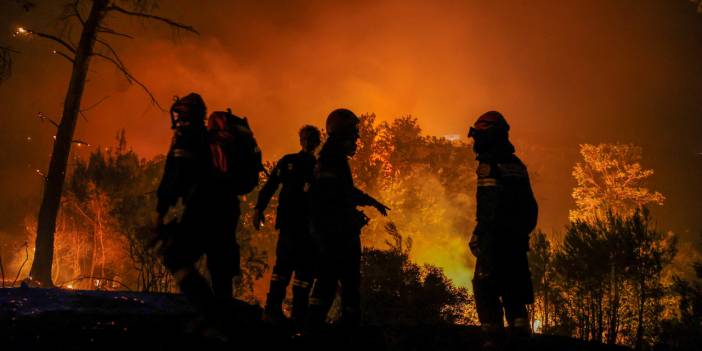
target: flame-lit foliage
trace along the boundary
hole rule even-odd
[[[554,272],[553,265],[553,249],[547,235],[543,232],[538,230],[531,235],[530,250],[528,254],[529,263],[535,296],[535,302],[531,307],[531,313],[530,313],[532,329],[538,332],[550,330],[550,323],[555,312],[552,307],[554,298],[552,282]]]
[[[688,0],[692,3],[695,4],[698,12],[701,13],[702,13],[702,1],[700,0]]]
[[[118,135],[116,148],[108,148],[103,151],[99,149],[92,153],[86,163],[78,159],[70,176],[66,191],[67,195],[74,194],[79,201],[90,195],[85,193],[86,185],[93,187],[105,195],[106,214],[116,223],[111,236],[125,241],[124,245],[115,248],[109,254],[126,254],[133,268],[120,272],[123,279],[136,289],[147,291],[169,291],[174,286],[172,281],[160,263],[148,249],[150,214],[155,205],[155,190],[162,171],[164,157],[158,157],[152,160],[140,160],[134,152],[127,149],[125,133],[121,131]],[[136,272],[136,277],[127,277],[132,272]]]
[[[408,116],[395,119],[389,122],[375,123],[376,115],[363,115],[361,119],[361,138],[358,151],[351,161],[355,181],[358,187],[373,195],[392,209],[390,217],[404,235],[413,239],[415,248],[410,255],[411,259],[421,264],[431,264],[443,268],[447,275],[459,285],[467,287],[470,274],[468,269],[472,256],[468,254],[466,241],[473,224],[474,203],[472,195],[475,178],[472,152],[466,143],[450,141],[444,138],[422,135],[416,118]],[[363,242],[365,246],[380,247],[384,244],[386,220],[371,210],[367,212],[373,219],[363,232]]]
[[[162,175],[164,156],[158,156],[150,160],[141,159],[127,146],[124,130],[117,135],[117,144],[114,148],[96,149],[86,161],[77,158],[71,169],[58,220],[56,250],[52,274],[58,285],[80,288],[125,288],[117,283],[106,285],[110,281],[120,282],[134,290],[163,292],[175,290],[174,282],[154,251],[148,248],[153,235],[151,227],[151,215],[155,208],[156,201],[155,192]],[[242,259],[245,270],[238,292],[244,297],[248,296],[254,281],[261,276],[255,263],[261,260],[259,252],[251,246],[253,235],[244,230],[239,232],[239,242],[242,248]],[[28,227],[28,235],[34,235],[35,220]],[[246,210],[241,221],[246,221]]]
[[[466,238],[472,224],[472,190],[471,185],[474,181],[474,171],[472,167],[472,153],[466,144],[423,135],[416,119],[411,117],[403,117],[387,122],[377,123],[375,114],[361,115],[360,136],[357,153],[350,161],[356,186],[377,198],[392,208],[390,219],[407,239],[413,240],[414,248],[408,255],[408,260],[441,268],[455,284],[466,287],[470,277]],[[367,214],[373,219],[363,231],[361,240],[369,253],[379,254],[387,249],[385,240],[387,219],[368,209]],[[277,234],[273,228],[277,197],[274,197],[266,213],[266,225],[255,239],[257,249],[269,253],[274,251]],[[260,301],[264,297],[270,272],[265,272],[263,284],[257,284],[255,295]],[[275,255],[268,255],[268,264],[272,266]],[[242,206],[245,211],[253,207],[253,202]],[[255,192],[246,197],[249,202],[257,196]],[[250,224],[245,224],[240,230],[250,230]],[[242,223],[250,223],[249,219],[243,219]]]
[[[260,186],[255,191],[241,198],[241,214],[237,231],[237,240],[241,249],[241,262],[242,276],[237,279],[235,287],[235,294],[238,298],[251,303],[262,303],[265,299],[265,295],[268,289],[268,282],[270,275],[270,268],[274,265],[275,254],[275,246],[277,234],[273,225],[274,221],[274,209],[277,205],[277,197],[271,200],[271,208],[266,214],[267,222],[272,225],[266,225],[259,231],[253,230],[253,213]],[[271,170],[273,165],[266,162],[266,169]]]
[[[577,183],[572,195],[576,203],[576,209],[570,212],[571,221],[583,220],[591,221],[598,217],[604,217],[608,211],[628,216],[641,207],[651,204],[663,205],[665,198],[661,193],[651,191],[645,187],[646,179],[653,175],[654,171],[650,169],[643,169],[639,162],[642,157],[642,148],[629,144],[581,144],[580,153],[584,161],[575,165],[572,173]]]
[[[688,281],[676,277],[673,290],[677,298],[679,313],[678,318],[668,320],[664,321],[660,337],[660,341],[657,349],[664,350],[679,350],[690,351],[697,350],[702,343],[702,261],[698,261],[693,264],[695,275],[695,279]]]
[[[627,216],[619,215],[609,212],[605,218],[598,217],[591,221],[576,221],[568,226],[562,243],[554,248],[543,234],[537,234],[532,238],[531,269],[535,274],[536,312],[540,319],[544,332],[571,335],[584,339],[612,343],[622,343],[638,347],[649,346],[658,342],[662,319],[674,317],[667,283],[663,278],[664,269],[669,268],[676,252],[677,241],[674,236],[662,232],[655,228],[649,213],[645,208]]]
[[[466,289],[454,286],[453,282],[446,276],[441,268],[430,265],[420,266],[410,261],[409,256],[412,246],[412,241],[401,236],[394,225],[390,224],[386,228],[393,241],[386,241],[389,248],[385,250],[366,248],[363,255],[362,270],[363,275],[362,288],[362,307],[365,323],[373,325],[401,324],[414,325],[445,323],[475,324],[477,321],[473,299]]]

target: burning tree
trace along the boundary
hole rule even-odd
[[[455,280],[458,285],[467,286],[470,276],[468,268],[471,258],[467,250],[466,239],[471,228],[473,199],[470,184],[475,181],[472,151],[466,143],[453,141],[437,137],[424,135],[416,117],[405,116],[377,124],[375,115],[362,115],[361,120],[361,139],[357,153],[351,160],[355,183],[361,188],[371,193],[392,209],[391,216],[393,221],[405,236],[413,238],[414,244],[411,259],[420,263],[428,263],[442,267],[448,276]],[[368,215],[374,218],[363,231],[363,242],[365,246],[374,247],[384,246],[386,234],[385,226],[387,220],[372,212]]]
[[[66,14],[62,20],[76,24],[81,28],[78,43],[74,45],[71,30],[59,36],[22,27],[17,28],[15,36],[24,37],[34,36],[52,41],[59,46],[51,52],[66,59],[73,66],[60,121],[58,125],[38,218],[35,255],[30,274],[33,284],[39,286],[53,286],[51,275],[54,250],[54,235],[56,228],[56,219],[61,202],[61,197],[66,175],[66,169],[78,116],[81,112],[81,102],[92,57],[100,58],[112,64],[121,72],[128,82],[137,84],[146,92],[154,105],[159,106],[156,99],[146,86],[132,75],[116,51],[105,38],[109,37],[134,38],[131,35],[114,30],[108,23],[113,17],[122,16],[163,23],[174,29],[197,33],[194,28],[171,19],[151,14],[156,7],[154,2],[143,0],[96,0],[86,1],[77,0],[66,3]]]
[[[572,173],[577,183],[572,193],[577,209],[570,211],[570,220],[574,222],[578,220],[592,221],[597,217],[605,217],[608,211],[627,216],[646,205],[653,204],[663,205],[665,198],[661,193],[651,191],[645,187],[646,180],[655,172],[650,169],[643,169],[639,162],[642,157],[642,148],[629,144],[581,144],[580,153],[584,161],[575,165]]]
[[[547,236],[544,232],[538,230],[532,234],[530,241],[530,250],[528,254],[529,267],[531,272],[535,298],[535,302],[532,306],[530,315],[531,319],[532,329],[537,332],[549,332],[551,325],[551,321],[554,317],[555,311],[552,310],[554,295],[554,284],[553,280],[554,270],[553,262],[554,250]]]
[[[606,217],[587,221],[577,221],[567,226],[565,238],[552,257],[556,279],[551,291],[557,292],[558,299],[553,302],[552,310],[567,310],[567,314],[561,323],[570,324],[572,328],[568,333],[583,339],[613,343],[624,343],[640,348],[654,344],[662,321],[666,316],[664,303],[668,288],[663,278],[664,269],[669,268],[677,251],[677,242],[674,235],[656,229],[648,211],[644,207],[628,216],[619,215],[609,212]]]

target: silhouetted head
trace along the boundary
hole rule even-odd
[[[170,110],[172,126],[173,129],[187,129],[191,127],[204,126],[204,122],[206,113],[206,106],[204,101],[200,95],[196,93],[191,93],[182,98],[176,98]]]
[[[304,152],[313,153],[321,143],[321,134],[318,128],[314,126],[310,125],[304,125],[299,131],[300,144]]]
[[[508,138],[508,134],[510,127],[503,115],[496,111],[488,111],[480,116],[474,124],[469,130],[468,137],[473,138],[473,150],[478,154],[500,151],[506,151],[511,148],[511,152],[514,152],[513,148],[509,142]]]
[[[332,142],[339,143],[345,155],[350,156],[354,155],[357,147],[356,143],[359,137],[359,127],[360,119],[351,111],[347,109],[336,109],[329,114],[326,121],[326,129],[329,136],[329,141]]]

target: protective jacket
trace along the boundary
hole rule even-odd
[[[353,179],[347,156],[340,150],[341,146],[328,141],[321,150],[318,164],[315,170],[314,179],[311,191],[312,201],[312,234],[319,240],[321,245],[333,245],[353,240],[360,234],[360,230],[367,220],[361,211],[357,210],[357,206],[368,206],[374,203],[373,198],[354,186]]]
[[[256,207],[259,211],[263,211],[268,205],[270,200],[281,184],[282,188],[280,192],[279,197],[276,220],[276,229],[289,225],[295,226],[301,222],[308,226],[309,220],[309,191],[312,181],[316,160],[315,155],[302,151],[298,153],[286,155],[278,161],[269,178],[259,193]]]
[[[479,164],[477,170],[477,223],[470,244],[471,250],[477,258],[473,281],[473,286],[479,318],[482,325],[502,325],[502,305],[509,323],[526,316],[525,304],[533,303],[533,288],[527,258],[529,235],[536,225],[538,208],[530,184],[526,167],[514,154],[512,145],[507,142],[500,153],[484,153],[478,157]]]
[[[476,225],[471,243],[471,249],[475,251],[492,250],[495,244],[506,246],[516,250],[527,251],[529,235],[535,227],[538,214],[538,207],[531,188],[527,168],[515,154],[508,154],[500,157],[479,157],[479,164],[477,170],[477,212]]]
[[[341,306],[342,310],[341,321],[350,325],[357,325],[360,320],[360,265],[361,253],[360,232],[367,219],[356,207],[374,204],[373,198],[358,189],[354,185],[347,157],[344,153],[340,144],[332,139],[327,140],[321,151],[311,190],[312,203],[311,232],[317,243],[317,280],[311,293],[308,325],[313,328],[323,324],[337,291],[337,286],[341,284]]]
[[[157,212],[163,216],[170,207],[176,204],[180,197],[187,209],[196,206],[195,203],[204,200],[202,185],[210,172],[210,154],[207,139],[207,132],[203,125],[183,130],[176,130],[167,155],[163,177],[157,191]]]

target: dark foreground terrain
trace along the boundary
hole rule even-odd
[[[289,331],[264,325],[259,322],[260,308],[235,300],[231,307],[233,319],[227,329],[229,341],[226,345],[206,340],[197,334],[188,332],[195,314],[181,295],[46,289],[0,289],[0,350],[30,350],[41,349],[64,350],[101,350],[110,349],[133,350],[170,350],[191,347],[195,350],[212,349],[248,349],[252,346],[260,350],[286,349],[327,350],[478,350],[483,336],[475,326],[442,326],[366,327],[356,330],[329,329],[321,335],[305,338],[293,337]],[[591,343],[560,337],[538,335],[529,342],[514,348],[522,350],[628,350],[624,348]]]

